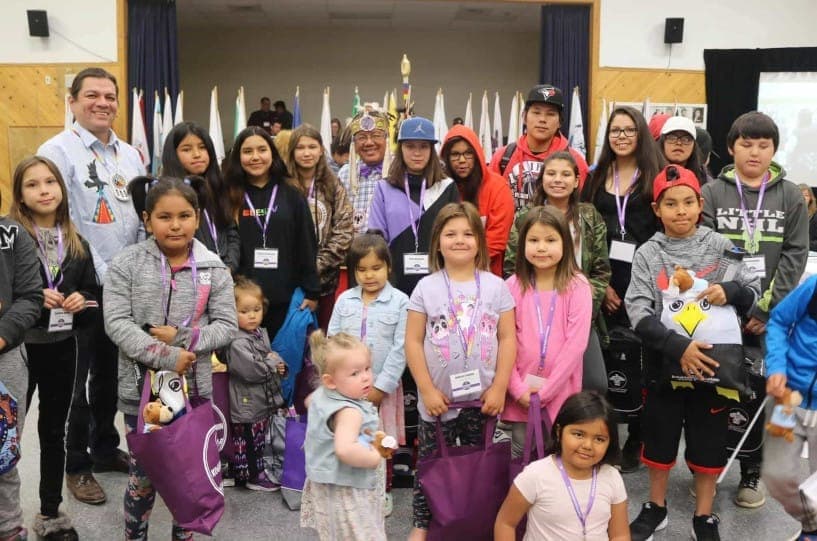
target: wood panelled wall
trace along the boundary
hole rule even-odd
[[[126,137],[128,124],[127,52],[126,19],[127,7],[126,0],[117,0],[117,63],[47,64],[0,64],[0,195],[2,199],[0,214],[7,213],[11,200],[11,181],[14,168],[21,158],[34,153],[43,142],[63,129],[64,121],[64,95],[69,91],[65,86],[65,74],[77,74],[83,68],[94,66],[102,67],[114,75],[119,83],[119,111],[113,128],[119,136]],[[46,78],[50,78],[50,84],[46,84]]]

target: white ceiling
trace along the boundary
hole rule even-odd
[[[368,27],[431,30],[508,31],[513,30],[528,32],[539,30],[540,4],[528,2],[521,3],[481,1],[475,2],[455,2],[447,0],[199,0],[176,0],[178,25],[182,27],[232,27],[301,28],[364,28]]]

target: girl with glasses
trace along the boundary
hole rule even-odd
[[[667,162],[681,166],[693,172],[702,186],[712,178],[707,174],[696,139],[697,134],[694,124],[690,119],[678,116],[668,118],[662,129],[658,144]]]

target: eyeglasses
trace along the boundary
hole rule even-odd
[[[633,127],[619,128],[611,128],[609,132],[609,136],[615,139],[620,137],[623,135],[628,138],[632,138],[638,133],[637,128]]]
[[[364,143],[368,141],[377,142],[383,142],[386,138],[386,134],[382,132],[377,132],[373,133],[359,133],[355,134],[353,138],[356,143]]]
[[[669,134],[665,136],[665,141],[671,144],[680,144],[684,146],[690,145],[695,141],[690,135],[686,134],[677,135],[675,134]]]
[[[451,162],[456,162],[461,159],[465,159],[467,161],[472,161],[475,157],[475,153],[472,151],[467,151],[463,152],[451,152],[449,156]]]

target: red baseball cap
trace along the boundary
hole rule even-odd
[[[668,189],[678,186],[687,186],[693,189],[700,198],[701,192],[700,184],[696,176],[692,171],[677,165],[667,165],[655,178],[653,184],[653,201],[657,202],[662,193]]]
[[[653,138],[656,142],[660,137],[663,126],[672,115],[667,114],[663,113],[659,113],[652,116],[650,120],[648,125],[649,131]]]

